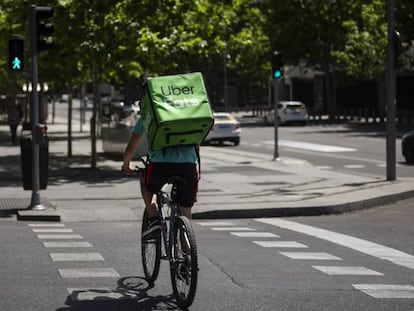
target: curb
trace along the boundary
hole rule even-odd
[[[61,218],[61,216],[54,210],[50,208],[47,209],[43,211],[29,210],[21,210],[17,211],[17,220],[22,221],[39,221],[56,222],[60,222]]]
[[[414,190],[410,190],[405,192],[382,196],[364,200],[326,206],[291,207],[272,208],[262,209],[250,209],[216,210],[198,213],[196,212],[192,214],[192,219],[218,219],[241,218],[256,218],[279,217],[317,216],[326,215],[340,214],[378,207],[378,206],[391,204],[398,201],[414,197]]]

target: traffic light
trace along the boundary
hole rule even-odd
[[[52,40],[43,38],[44,36],[49,37],[53,34],[54,30],[54,26],[50,23],[46,23],[41,19],[45,19],[53,17],[53,7],[35,7],[35,27],[36,27],[35,31],[36,37],[35,35],[36,42],[37,52],[45,51],[54,47],[54,44]]]
[[[279,79],[283,77],[283,72],[282,55],[281,53],[277,51],[273,51],[272,56],[272,78],[275,79]]]
[[[10,71],[15,72],[22,72],[24,69],[24,37],[20,35],[14,35],[9,39],[8,44],[8,66]]]

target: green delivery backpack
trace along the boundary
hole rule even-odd
[[[213,115],[204,83],[202,74],[198,72],[194,73],[184,74],[148,78],[144,86],[144,92],[140,102],[144,129],[147,135],[148,143],[152,150],[159,150],[163,148],[178,145],[184,145],[201,144],[213,125],[214,121]]]

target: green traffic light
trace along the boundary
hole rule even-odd
[[[276,70],[274,73],[273,77],[277,79],[280,78],[281,78],[282,74],[280,70]]]
[[[21,70],[21,60],[17,57],[16,56],[12,62],[12,69],[15,70]]]

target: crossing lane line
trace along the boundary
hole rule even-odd
[[[383,260],[389,261],[397,265],[405,267],[410,269],[414,269],[414,256],[396,249],[372,242],[351,236],[311,226],[302,224],[295,222],[277,218],[269,218],[265,219],[255,219],[256,221],[270,225],[316,237],[360,252]]]

